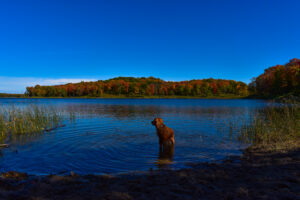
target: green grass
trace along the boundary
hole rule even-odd
[[[247,124],[245,123],[240,131],[239,138],[242,141],[251,143],[253,148],[260,148],[268,150],[280,150],[296,148],[300,148],[300,105],[295,103],[291,103],[278,106],[271,106],[258,110],[255,116],[252,117],[251,122]]]
[[[17,107],[13,105],[8,106],[0,106],[0,143],[3,143],[7,137],[16,136],[20,135],[41,133],[45,131],[50,129],[55,128],[61,125],[63,118],[60,112],[53,107],[49,106],[44,106],[32,105],[21,107]]]

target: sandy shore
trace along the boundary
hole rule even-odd
[[[290,151],[285,153],[279,152],[272,153],[259,150],[246,150],[241,158],[230,158],[219,164],[205,163],[193,164],[191,169],[157,171],[153,171],[115,176],[103,175],[93,175],[79,176],[73,173],[68,176],[59,176],[55,175],[43,176],[32,176],[25,174],[13,172],[7,173],[3,173],[0,179],[0,199],[79,199],[149,199],[153,200],[158,199],[213,199],[288,199],[295,200],[300,199],[300,147],[296,150]]]

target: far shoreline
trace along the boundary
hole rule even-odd
[[[287,102],[289,101],[296,102],[300,101],[300,97],[291,94],[280,96],[273,96],[271,97],[254,95],[242,96],[235,95],[217,96],[181,96],[177,95],[163,96],[138,96],[116,95],[107,95],[96,97],[98,96],[66,96],[68,97],[54,96],[50,97],[36,96],[28,97],[30,96],[21,95],[21,97],[18,93],[17,95],[0,96],[0,99],[205,99],[218,100],[216,99],[225,100],[243,99],[246,100],[267,100],[283,102]]]
[[[205,97],[197,96],[153,96],[135,96],[117,95],[108,95],[104,96],[98,97],[87,96],[83,96],[65,97],[55,97],[57,96],[49,97],[40,97],[36,96],[32,97],[24,96],[17,97],[11,96],[5,96],[1,97],[0,95],[0,98],[6,98],[25,99],[261,99],[259,98],[252,98],[248,96],[209,96]]]

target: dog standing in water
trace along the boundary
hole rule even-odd
[[[169,142],[171,142],[173,146],[175,144],[174,133],[173,129],[168,127],[164,124],[162,119],[160,118],[156,118],[151,122],[156,128],[158,138],[159,136],[159,140],[160,150],[161,150],[166,148]]]

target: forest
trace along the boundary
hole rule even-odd
[[[90,82],[71,83],[63,85],[45,86],[36,85],[35,87],[27,87],[25,95],[31,97],[81,97],[85,96],[94,97],[101,97],[109,95],[140,96],[195,96],[204,97],[225,95],[246,96],[248,93],[248,87],[245,83],[232,80],[210,79],[184,81],[177,82],[167,81],[152,77],[145,78],[123,77],[120,77],[102,81]]]
[[[284,95],[290,94],[291,95],[300,96],[300,59],[295,58],[290,60],[287,64],[283,65],[278,65],[265,69],[264,73],[257,77],[253,79],[249,85],[249,89],[250,93],[263,97],[270,97],[268,98]]]
[[[182,81],[177,82],[173,81],[165,81],[158,78],[150,77],[147,78],[143,77],[139,78],[129,77],[119,77],[107,80],[101,80],[94,82],[89,82],[71,83],[63,85],[47,86],[43,86],[37,85],[33,87],[27,87],[25,95],[31,97],[93,97],[120,96],[122,95],[126,97],[163,96],[182,96],[205,97],[216,97],[220,96],[237,97],[245,97],[249,95],[260,97],[265,97],[270,98],[277,97],[281,95],[292,94],[290,95],[300,96],[300,59],[294,58],[284,65],[278,65],[265,69],[264,73],[253,79],[249,85],[240,81],[217,79],[210,78],[209,79]]]

